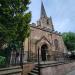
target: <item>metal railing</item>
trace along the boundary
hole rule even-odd
[[[46,56],[46,60],[44,61],[52,61],[65,62],[63,61],[68,62],[74,59],[71,59],[69,55],[66,53],[59,52],[53,51],[52,54],[47,54]],[[29,58],[29,62],[38,62],[38,55],[34,55],[34,54]],[[41,59],[39,59],[41,63],[42,59],[42,56],[40,54],[39,57]]]
[[[68,54],[54,51],[53,50],[52,54],[47,54],[46,56],[46,60],[44,61],[52,61],[65,62],[70,62],[72,60],[70,59]],[[21,54],[17,55],[16,54],[12,54],[12,56],[8,57],[8,60],[10,61],[5,61],[5,63],[1,65],[0,64],[0,68],[12,66],[19,65],[21,65],[21,58]],[[29,54],[32,56],[28,57],[28,55],[24,54],[22,54],[23,58],[23,62],[22,63],[33,62],[38,62],[38,55],[33,54]],[[42,56],[40,54],[39,56],[39,60],[41,63],[42,59]]]

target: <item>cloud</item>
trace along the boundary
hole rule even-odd
[[[70,31],[75,32],[75,24],[74,26],[75,22],[75,0],[43,0],[44,5],[47,13],[48,17],[51,16],[52,16],[55,29],[56,30],[61,32],[65,32],[68,31],[66,32]],[[40,12],[41,0],[31,0],[32,2],[30,6],[30,10],[32,11],[32,22],[36,22],[39,18],[40,16]]]
[[[70,31],[70,28],[67,27],[69,26],[69,23],[70,23],[70,19],[67,18],[61,21],[60,19],[59,21],[56,21],[54,23],[55,30],[59,31],[59,32]],[[68,28],[68,29],[67,28]],[[66,30],[67,29],[67,30]]]

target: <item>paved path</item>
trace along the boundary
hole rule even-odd
[[[75,75],[75,70],[73,71],[66,75]]]

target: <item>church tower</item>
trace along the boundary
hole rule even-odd
[[[50,31],[54,31],[53,23],[52,22],[52,18],[50,18],[52,17],[48,18],[44,7],[43,2],[41,2],[41,9],[40,20],[38,21],[38,25],[42,26],[41,27],[41,28],[50,29]]]
[[[31,61],[36,62],[38,61],[38,48],[39,50],[40,62],[43,61],[47,61],[45,60],[50,61],[54,61],[57,59],[55,58],[60,59],[61,56],[62,58],[63,56],[64,51],[66,54],[66,51],[67,53],[66,48],[63,41],[62,37],[60,33],[54,30],[52,19],[52,18],[47,16],[44,6],[42,0],[41,3],[41,9],[40,18],[37,22],[37,26],[35,23],[32,23],[30,26],[30,32],[31,30],[30,35],[29,37],[25,39],[24,46],[24,55],[25,53],[24,57],[24,61],[29,60],[27,61],[33,62]],[[56,58],[58,57],[59,57],[60,58]]]

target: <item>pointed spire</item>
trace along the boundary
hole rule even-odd
[[[42,0],[41,1],[41,14],[40,18],[47,17],[47,15],[43,4]]]
[[[54,25],[53,27],[52,17],[50,15],[50,20],[52,27],[52,31],[54,31]]]
[[[53,26],[52,18],[50,15],[50,21]]]

